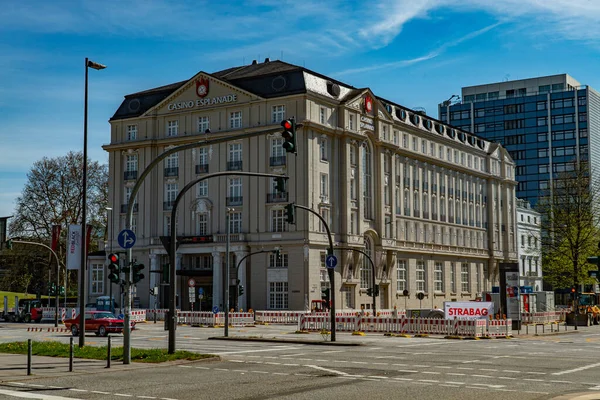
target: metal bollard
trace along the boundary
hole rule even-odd
[[[108,336],[107,347],[107,363],[106,368],[110,368],[111,364],[111,336]]]
[[[27,344],[28,342],[27,361],[27,375],[31,375],[32,354],[32,340],[30,339],[29,338]]]
[[[73,343],[73,337],[70,338],[69,358],[69,372],[72,372],[73,370],[73,348],[74,350]]]

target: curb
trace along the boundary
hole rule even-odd
[[[314,345],[337,346],[364,346],[364,343],[344,342],[319,341],[309,340],[290,339],[268,338],[263,338],[241,337],[232,336],[228,337],[209,337],[208,340],[243,341],[265,342],[280,343],[299,344]]]

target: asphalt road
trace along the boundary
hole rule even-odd
[[[182,363],[158,366],[116,365],[110,369],[85,367],[76,364],[76,372],[49,374],[50,368],[34,370],[33,380],[20,370],[10,377],[0,356],[0,398],[12,399],[25,394],[34,398],[51,400],[70,399],[101,399],[127,397],[147,399],[348,399],[381,398],[430,399],[548,399],[571,393],[579,393],[591,399],[600,399],[600,326],[562,335],[474,341],[463,341],[432,338],[397,338],[375,334],[359,337],[338,332],[338,342],[361,342],[363,346],[355,347],[326,345],[205,340],[210,336],[222,335],[222,329],[179,327],[177,346],[182,349],[220,355],[221,361]],[[323,341],[319,334],[301,335],[289,334],[294,328],[279,326],[237,329],[230,328],[230,336],[275,337]],[[69,341],[68,333],[27,332],[23,324],[0,327],[0,341],[31,339]],[[143,324],[133,335],[133,347],[166,347],[167,337],[161,324]],[[107,340],[90,335],[86,344],[101,345]],[[119,346],[123,339],[116,334],[112,342]]]

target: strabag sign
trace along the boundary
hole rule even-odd
[[[444,302],[445,319],[487,319],[489,315],[493,315],[494,306],[493,302]]]

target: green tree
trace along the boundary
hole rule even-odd
[[[542,194],[537,208],[542,215],[542,247],[544,280],[556,289],[592,283],[587,274],[588,269],[595,268],[586,262],[587,257],[598,254],[598,242],[600,238],[600,215],[597,203],[599,199],[598,192],[598,184],[594,180],[595,176],[587,163],[581,162],[571,171],[559,173],[552,180],[552,190]]]

